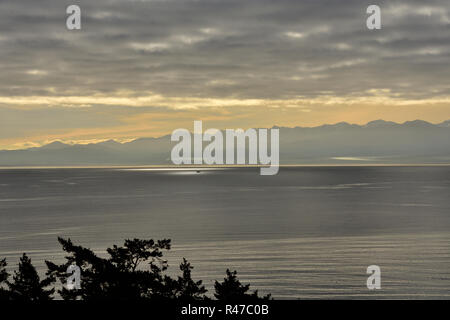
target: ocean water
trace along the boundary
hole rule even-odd
[[[215,280],[222,280],[227,268],[236,269],[241,280],[262,293],[271,293],[277,299],[416,298],[450,298],[450,166],[358,167],[282,167],[277,176],[260,176],[258,168],[175,170],[135,168],[87,169],[16,169],[0,170],[0,257],[6,257],[11,268],[15,267],[22,252],[28,253],[39,270],[44,272],[44,259],[60,262],[64,255],[57,241],[58,236],[69,237],[76,243],[89,247],[103,255],[108,246],[119,244],[126,238],[171,238],[174,246],[168,256],[171,272],[177,272],[182,257],[186,257],[194,267],[193,277],[203,279],[208,289],[212,289]],[[368,291],[366,267],[377,264],[381,269],[381,290]]]

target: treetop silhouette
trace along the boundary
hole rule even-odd
[[[56,291],[63,300],[144,300],[148,299],[157,300],[209,300],[206,289],[201,280],[193,280],[192,275],[193,266],[184,258],[180,266],[181,275],[176,278],[170,277],[166,272],[169,266],[167,260],[163,259],[164,253],[171,249],[171,239],[156,240],[126,239],[122,247],[115,245],[107,250],[108,258],[100,257],[90,249],[75,244],[69,239],[57,238],[66,254],[64,263],[59,264],[49,261],[45,261],[47,268],[46,276],[42,281],[30,260],[25,254],[21,257],[18,270],[13,273],[12,282],[8,281],[9,275],[6,270],[6,259],[0,260],[0,300],[16,300],[39,301],[51,300],[55,298]],[[227,276],[222,283],[215,282],[215,296],[217,300],[269,299],[270,295],[260,298],[257,292],[248,293],[250,285],[242,285],[237,278],[236,271],[232,272],[227,269]],[[68,267],[74,264],[81,269],[81,284],[80,289],[68,289],[66,285],[68,279],[71,275],[67,273]]]

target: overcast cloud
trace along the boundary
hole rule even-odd
[[[11,109],[30,109],[37,108],[23,97],[91,97],[84,102],[52,100],[37,103],[40,108],[75,106],[89,108],[80,116],[70,117],[68,128],[83,123],[94,126],[113,126],[122,122],[120,108],[136,107],[125,103],[110,103],[117,108],[97,122],[81,120],[92,114],[103,114],[104,110],[92,101],[92,97],[122,97],[153,96],[144,106],[156,111],[176,105],[172,99],[180,98],[178,107],[184,103],[193,108],[203,98],[202,106],[218,107],[222,100],[236,100],[235,107],[252,99],[273,100],[318,99],[322,97],[372,97],[382,93],[399,100],[447,99],[450,91],[450,6],[449,0],[411,1],[364,1],[358,0],[324,1],[200,0],[192,1],[98,0],[94,1],[28,0],[0,0],[0,109],[0,117],[13,117]],[[82,31],[66,30],[66,7],[71,4],[80,5],[82,12]],[[366,29],[366,7],[376,3],[382,8],[382,30],[373,31]],[[17,136],[21,126],[20,117],[14,115],[16,129],[1,129],[2,138]],[[53,128],[46,119],[36,129]],[[53,114],[54,123],[69,117]]]

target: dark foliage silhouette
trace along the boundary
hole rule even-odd
[[[15,300],[46,301],[51,300],[55,290],[54,288],[48,289],[44,289],[54,283],[55,279],[51,276],[41,281],[34,266],[32,265],[31,260],[26,254],[24,254],[20,259],[18,271],[15,271],[13,277],[13,282],[6,281],[9,291],[10,299]]]
[[[67,268],[72,264],[76,264],[81,268],[82,280],[81,290],[69,290],[63,287],[59,292],[64,299],[103,300],[119,299],[138,300],[149,298],[174,298],[176,291],[176,282],[162,273],[167,269],[167,261],[162,260],[163,250],[170,250],[170,240],[160,240],[156,242],[152,240],[127,239],[122,247],[115,246],[107,249],[110,258],[99,258],[92,250],[79,246],[74,245],[70,239],[58,238],[64,250],[69,254],[66,258],[66,263],[58,265],[46,260],[48,270],[47,274],[57,277],[63,285],[67,279]]]
[[[6,259],[2,259],[1,261],[0,259],[0,301],[5,300],[9,300],[10,296],[9,291],[5,290],[4,286],[9,276],[9,275],[6,270],[7,262],[6,264]]]
[[[270,295],[265,296],[261,298],[258,295],[258,290],[254,291],[251,293],[247,293],[250,289],[250,284],[242,285],[237,278],[237,271],[231,272],[228,268],[226,271],[227,276],[221,284],[217,280],[214,285],[215,289],[215,293],[214,296],[219,300],[223,300],[227,301],[232,300],[237,300],[241,301],[245,300],[249,300],[270,299]]]
[[[207,291],[203,285],[202,287],[202,280],[194,281],[191,276],[191,271],[193,268],[189,262],[183,257],[183,262],[180,266],[180,270],[182,271],[182,277],[179,277],[176,286],[177,288],[176,297],[181,299],[188,300],[192,299],[195,300],[203,300],[208,298],[204,295]]]
[[[157,240],[126,239],[123,246],[115,246],[107,249],[108,257],[101,257],[89,249],[75,244],[69,239],[57,238],[66,254],[66,263],[58,264],[45,260],[47,267],[46,278],[41,280],[29,258],[24,254],[20,260],[18,271],[15,271],[11,282],[8,281],[9,275],[6,270],[6,260],[0,260],[0,300],[16,300],[39,301],[52,300],[57,296],[67,300],[144,300],[148,299],[157,300],[210,300],[206,295],[207,291],[201,280],[193,280],[192,275],[193,266],[184,258],[180,265],[181,275],[174,279],[167,275],[168,263],[163,257],[164,253],[172,248],[170,239]],[[227,276],[222,283],[215,282],[215,297],[219,300],[242,299],[260,299],[256,291],[249,293],[249,285],[242,285],[236,277],[236,271],[231,272],[227,269]],[[67,269],[75,263],[81,270],[81,288],[69,290],[66,285],[69,275]],[[271,297],[266,295],[263,299]]]

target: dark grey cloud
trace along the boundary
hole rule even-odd
[[[376,1],[382,10],[382,30],[372,31],[366,29],[366,7],[374,1],[349,0],[343,1],[277,1],[249,0],[220,1],[208,0],[182,1],[130,1],[98,0],[94,1],[26,0],[1,0],[0,8],[0,95],[90,95],[98,93],[108,94],[118,90],[127,90],[139,93],[147,91],[168,96],[255,98],[294,98],[298,96],[315,97],[323,94],[344,95],[359,95],[371,89],[390,89],[392,94],[407,98],[423,98],[450,94],[450,2],[446,0]],[[66,6],[77,3],[82,9],[82,31],[68,31],[65,26]]]

